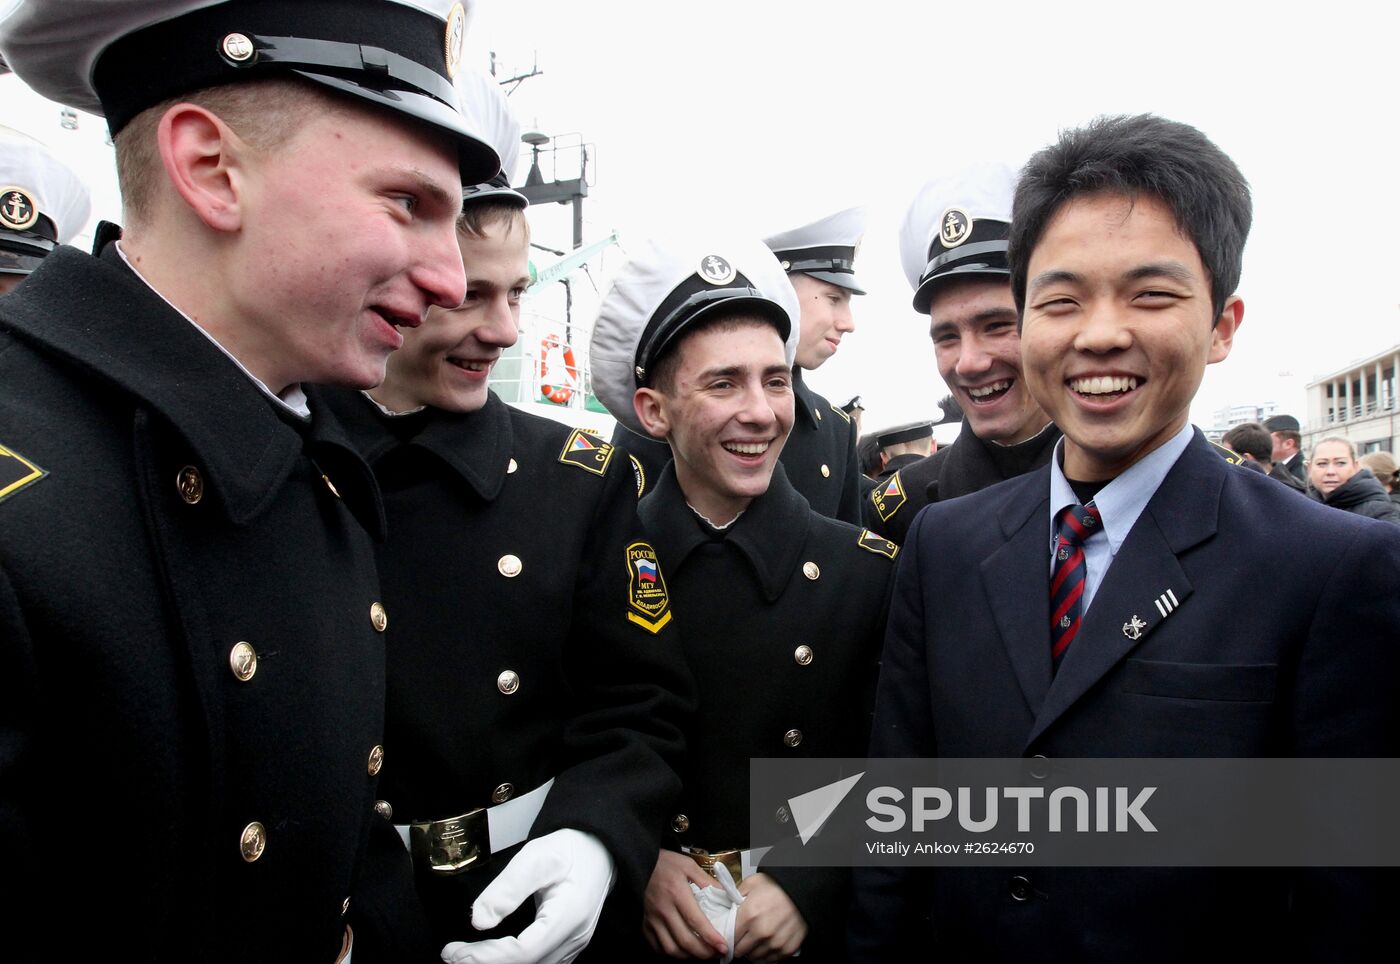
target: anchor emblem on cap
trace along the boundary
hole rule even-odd
[[[966,212],[959,208],[949,208],[944,213],[941,219],[940,230],[940,238],[945,248],[954,247],[964,242],[971,233],[972,225],[972,219]]]
[[[720,256],[711,254],[706,256],[701,260],[698,272],[703,280],[715,285],[724,285],[735,278],[735,269],[727,260]]]
[[[1129,622],[1123,625],[1122,630],[1125,636],[1131,640],[1136,640],[1140,638],[1142,634],[1142,630],[1146,627],[1146,623],[1141,620],[1135,613]]]
[[[17,187],[0,189],[0,223],[13,230],[25,230],[37,222],[39,215],[37,205],[33,197],[26,191]]]

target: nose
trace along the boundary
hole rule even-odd
[[[977,333],[963,335],[958,344],[958,356],[953,370],[960,376],[969,377],[983,374],[991,368],[994,358],[983,343],[981,335]]]
[[[459,307],[466,298],[466,279],[461,252],[456,237],[455,221],[441,226],[435,225],[423,240],[418,259],[409,274],[416,286],[425,293],[429,304],[448,309]]]
[[[835,330],[845,333],[849,333],[855,331],[855,324],[849,302],[844,302],[838,306],[835,315]]]
[[[1129,349],[1132,344],[1132,336],[1116,305],[1105,300],[1097,300],[1087,305],[1081,325],[1075,335],[1073,347],[1078,351],[1095,354],[1101,354]]]
[[[486,307],[484,319],[485,323],[477,333],[477,337],[486,344],[502,348],[508,348],[514,345],[518,339],[518,306],[511,304],[508,294],[501,292],[492,297]]]
[[[756,383],[745,388],[742,407],[738,413],[738,420],[745,425],[760,429],[770,429],[778,419],[774,406],[774,400],[761,384]]]

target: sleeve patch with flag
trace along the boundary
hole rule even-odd
[[[654,634],[666,626],[672,618],[666,586],[654,549],[646,542],[634,542],[626,548],[628,584],[629,610],[626,615],[628,620]]]
[[[598,437],[581,429],[575,429],[569,437],[559,457],[560,462],[580,468],[600,476],[604,474],[615,449],[612,445]]]
[[[888,521],[907,500],[902,484],[899,472],[895,472],[886,482],[877,486],[871,493],[870,497],[873,505],[881,521]]]
[[[866,529],[862,529],[857,541],[860,547],[874,553],[886,556],[892,559],[897,555],[899,548],[895,543]]]
[[[0,502],[28,486],[47,476],[47,472],[19,454],[0,444]]]

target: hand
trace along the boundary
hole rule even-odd
[[[738,887],[745,899],[739,909],[735,932],[735,957],[767,962],[790,957],[799,950],[807,934],[807,925],[801,914],[783,889],[768,874],[758,873],[744,879]]]
[[[493,928],[522,904],[527,896],[535,895],[536,918],[519,936],[470,943],[454,942],[443,947],[441,956],[445,964],[567,964],[581,952],[590,940],[616,873],[613,859],[597,838],[578,830],[562,829],[526,843],[472,905],[472,923],[479,931]]]
[[[644,898],[643,932],[653,950],[674,958],[710,959],[725,955],[728,949],[723,937],[716,931],[700,908],[689,885],[694,882],[700,889],[714,885],[714,881],[694,860],[680,853],[663,850],[647,886]]]

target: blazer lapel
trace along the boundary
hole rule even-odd
[[[1037,714],[1050,688],[1052,673],[1049,637],[1049,585],[1048,470],[1031,473],[1029,493],[1041,492],[1042,498],[1011,497],[1005,500],[997,514],[1007,541],[982,561],[980,568],[989,606],[1028,706]]]
[[[1133,650],[1187,603],[1194,590],[1177,556],[1215,534],[1224,472],[1230,466],[1210,450],[1199,432],[1166,476],[1123,543],[1093,599],[1081,629],[1055,675],[1026,743],[1028,747]]]

